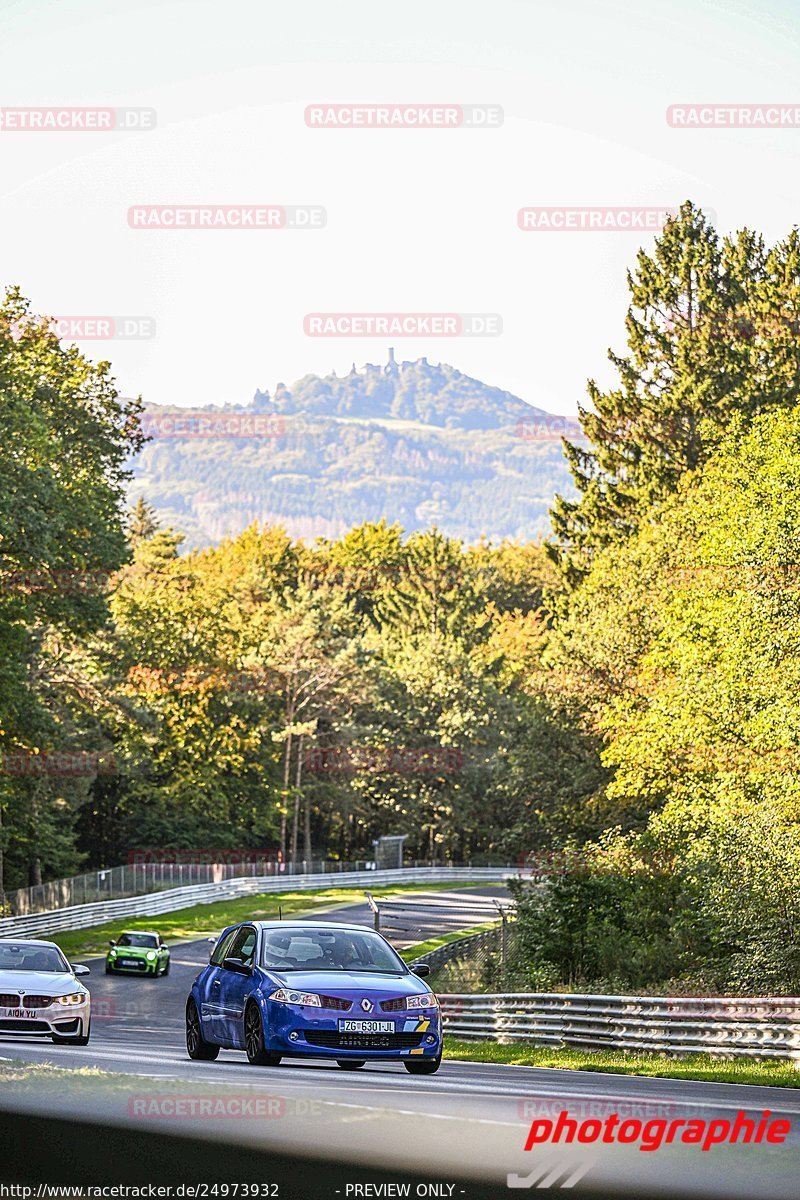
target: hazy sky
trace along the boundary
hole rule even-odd
[[[411,0],[395,5],[368,0],[273,2],[180,0],[0,0],[0,106],[142,106],[157,110],[157,128],[148,132],[0,132],[1,281],[18,283],[40,311],[63,315],[148,315],[157,325],[153,339],[80,343],[92,357],[110,357],[123,390],[151,401],[189,404],[249,401],[256,388],[385,357],[387,339],[308,337],[303,316],[319,311],[499,313],[504,327],[501,337],[393,339],[398,357],[440,359],[554,412],[574,412],[589,374],[607,380],[606,346],[622,347],[626,272],[644,235],[629,232],[521,233],[515,215],[525,206],[666,206],[690,197],[714,212],[723,231],[750,223],[774,240],[800,218],[799,128],[683,130],[668,127],[665,110],[672,103],[799,103],[798,46],[799,4],[559,0]],[[303,123],[306,105],[356,102],[489,104],[503,106],[504,123],[496,129],[312,129]],[[322,230],[139,230],[128,227],[128,208],[146,204],[323,205],[328,223]]]

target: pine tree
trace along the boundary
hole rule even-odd
[[[768,253],[761,237],[745,229],[734,238],[720,239],[701,211],[688,200],[665,226],[651,254],[639,250],[636,271],[627,273],[631,299],[626,318],[628,354],[608,353],[619,377],[619,386],[605,393],[590,379],[587,390],[592,408],[580,408],[581,425],[591,446],[565,443],[565,452],[580,497],[574,502],[558,495],[551,516],[556,539],[546,549],[573,587],[582,579],[597,549],[635,533],[643,517],[678,487],[681,478],[705,462],[735,412],[750,417],[765,408],[796,401],[800,379],[800,346],[796,332],[800,324],[800,248],[797,231]]]
[[[155,509],[145,500],[144,496],[140,496],[131,512],[128,530],[128,535],[131,546],[135,547],[142,541],[149,540],[159,528],[159,524]]]

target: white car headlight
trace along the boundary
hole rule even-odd
[[[115,957],[117,953],[117,951],[115,948],[111,948],[109,952],[109,957]]]
[[[56,998],[58,1003],[69,1005],[82,1004],[85,998],[85,993],[81,992],[76,992]]]
[[[278,1002],[297,1005],[321,1007],[321,1001],[319,995],[311,993],[307,993],[281,988],[269,995],[269,999]]]
[[[156,957],[156,951],[149,951],[146,955],[147,961],[154,961]]]
[[[438,1002],[434,994],[430,993],[426,993],[418,995],[412,995],[407,997],[406,1003],[409,1010],[416,1009],[421,1009],[431,1007],[438,1007]]]

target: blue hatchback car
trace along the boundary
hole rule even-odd
[[[382,936],[362,926],[276,922],[246,922],[227,928],[216,943],[208,966],[195,979],[186,1007],[186,1044],[190,1059],[215,1060],[221,1048],[244,1050],[252,1065],[278,1065],[283,1057],[318,1057],[334,1059],[342,1069],[361,1069],[368,1060],[400,1060],[412,1074],[434,1074],[441,1064],[442,1034],[438,1001],[421,980],[429,971],[428,964],[419,964],[413,973]]]

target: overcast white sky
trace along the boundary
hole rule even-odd
[[[92,357],[110,357],[124,392],[162,403],[248,402],[256,388],[385,357],[385,340],[308,338],[302,317],[313,311],[500,312],[505,332],[496,338],[394,339],[398,357],[440,359],[554,412],[574,412],[589,374],[606,380],[605,347],[622,345],[626,275],[640,239],[635,233],[521,233],[515,222],[519,207],[540,205],[675,205],[688,196],[715,212],[722,230],[749,224],[777,239],[800,217],[799,129],[683,131],[667,127],[666,106],[680,102],[800,102],[797,6],[785,3],[553,0],[411,0],[393,5],[372,0],[217,1],[0,0],[0,105],[145,105],[158,111],[158,129],[145,133],[0,133],[0,212],[2,283],[17,282],[40,311],[58,314],[148,315],[156,321],[153,340],[81,343]],[[500,130],[314,130],[304,126],[303,111],[311,102],[485,102],[503,106],[506,120]],[[321,232],[137,231],[127,227],[128,206],[146,204],[324,204],[329,222]]]

